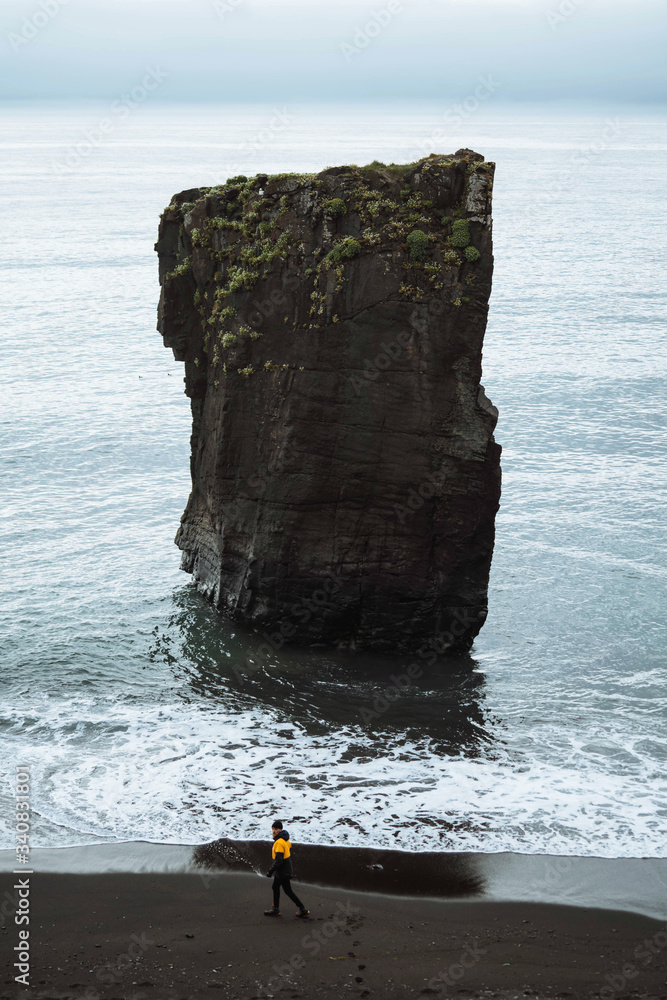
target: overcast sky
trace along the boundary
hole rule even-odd
[[[69,0],[1,0],[0,29],[4,51],[0,66],[0,92],[3,97],[115,97],[141,83],[148,67],[159,73],[155,99],[216,101],[404,97],[464,97],[480,85],[480,77],[501,88],[504,100],[600,99],[651,102],[666,100],[667,0],[377,0],[371,4],[350,0]]]

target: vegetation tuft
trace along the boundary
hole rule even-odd
[[[324,203],[324,210],[330,215],[334,217],[338,217],[346,214],[347,210],[345,203],[341,198],[334,198]]]
[[[327,255],[325,259],[330,264],[338,264],[348,259],[352,259],[360,254],[362,249],[360,244],[355,238],[347,237],[341,242],[337,244]]]
[[[421,230],[417,229],[408,234],[407,238],[407,242],[412,259],[419,262],[425,260],[428,254],[429,248],[429,237]]]
[[[452,225],[452,245],[456,247],[465,248],[470,244],[470,232],[469,221],[466,219],[456,219]]]

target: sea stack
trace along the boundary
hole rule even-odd
[[[500,447],[492,437],[498,413],[480,385],[482,350],[492,279],[491,197],[495,165],[476,152],[464,148],[451,155],[433,155],[408,165],[337,166],[315,174],[238,176],[216,187],[187,190],[175,196],[161,217],[158,244],[161,290],[157,327],[177,360],[185,362],[185,390],[192,404],[191,472],[193,488],[175,540],[183,553],[182,566],[224,615],[265,633],[274,648],[291,642],[421,654],[468,650],[487,617],[487,591],[500,489]]]

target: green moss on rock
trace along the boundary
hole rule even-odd
[[[347,259],[352,259],[361,253],[361,245],[355,238],[348,237],[336,245],[327,255],[325,259],[330,264],[338,264]]]
[[[324,210],[330,215],[334,217],[339,217],[347,213],[347,208],[345,202],[340,198],[334,198],[324,203]]]
[[[429,237],[421,230],[417,229],[408,234],[407,238],[407,242],[412,259],[419,262],[425,260],[429,251]]]
[[[452,245],[456,247],[465,248],[470,244],[470,229],[468,219],[456,219],[452,225]]]
[[[173,271],[167,273],[166,278],[173,278],[181,276],[187,273],[191,270],[191,261],[188,256],[182,263],[175,267]]]

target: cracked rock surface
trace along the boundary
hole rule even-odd
[[[465,148],[452,155],[432,155],[411,165],[338,166],[316,174],[236,177],[217,187],[193,189],[176,195],[161,217],[158,243],[161,289],[158,326],[166,344],[185,365],[185,386],[192,405],[192,492],[175,540],[183,553],[182,566],[224,615],[265,632],[271,646],[317,643],[400,652],[467,651],[487,615],[487,588],[500,490],[500,447],[492,437],[498,414],[480,384],[482,349],[492,277],[491,199],[494,165]]]

